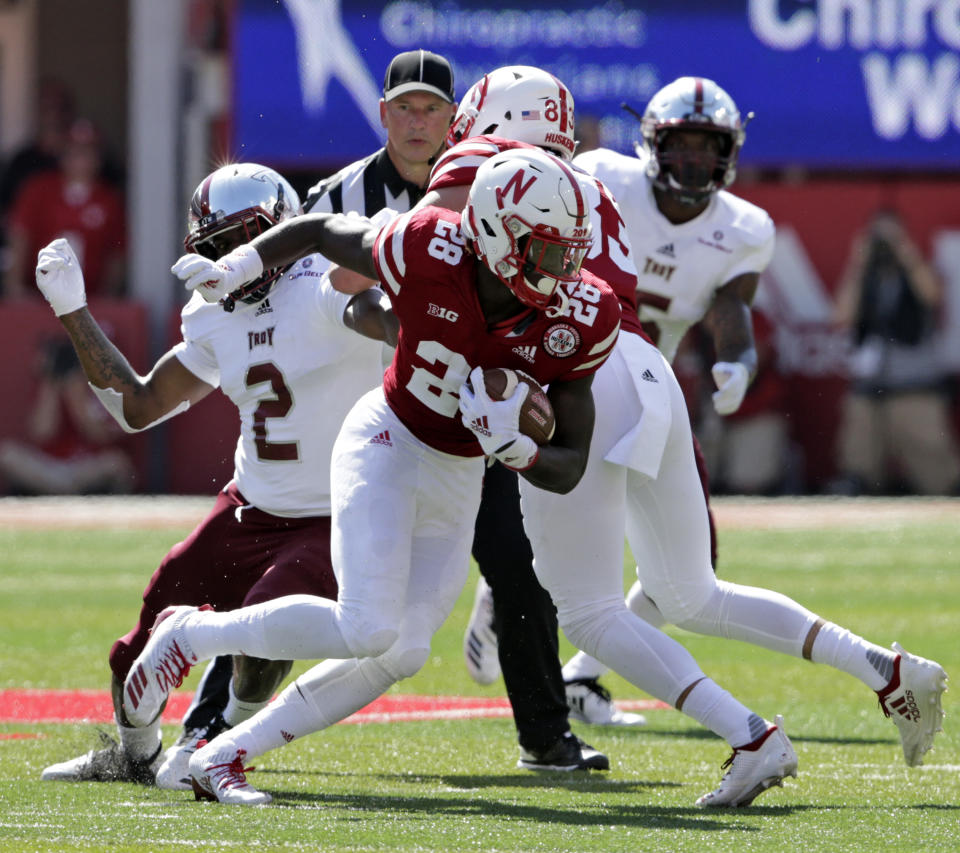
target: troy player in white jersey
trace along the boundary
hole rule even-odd
[[[182,340],[163,356],[145,379],[136,375],[121,353],[110,344],[85,306],[83,276],[68,242],[59,239],[41,252],[37,272],[38,285],[68,330],[94,392],[127,431],[144,430],[188,408],[218,388],[237,406],[241,427],[235,455],[235,475],[218,496],[212,510],[190,535],[167,554],[145,591],[138,624],[110,650],[115,712],[121,743],[45,769],[44,780],[139,781],[171,788],[185,788],[186,763],[202,733],[209,737],[253,714],[268,701],[291,664],[238,656],[226,706],[204,733],[188,732],[161,763],[159,717],[138,728],[128,725],[119,691],[159,612],[173,603],[209,603],[224,609],[259,602],[290,593],[308,593],[335,598],[337,587],[330,560],[330,454],[340,423],[363,392],[381,383],[380,340],[396,340],[396,318],[380,306],[378,290],[352,298],[333,290],[324,272],[329,263],[319,254],[304,258],[292,267],[273,268],[215,305],[195,294],[182,311]],[[212,257],[301,212],[295,190],[277,172],[255,164],[236,164],[220,168],[201,182],[191,201],[187,250]]]
[[[720,361],[712,370],[719,387],[713,399],[720,414],[735,410],[741,402],[755,358],[751,338],[735,333],[719,339],[748,314],[757,276],[769,260],[774,232],[766,213],[721,190],[732,182],[744,131],[734,100],[713,81],[685,76],[655,94],[643,117],[644,157],[633,167],[612,151],[585,155],[580,162],[612,184],[613,193],[624,200],[623,214],[632,240],[636,240],[642,310],[664,333],[668,356],[674,353],[680,332],[704,314],[712,323]],[[941,697],[947,676],[937,663],[908,654],[895,643],[891,652],[821,618],[779,593],[718,580],[711,568],[706,516],[694,495],[698,492],[687,414],[678,407],[671,415],[667,444],[654,470],[630,466],[627,472],[627,536],[637,564],[638,581],[628,593],[628,610],[656,626],[673,623],[692,632],[742,640],[773,650],[833,666],[860,679],[877,693],[882,710],[897,724],[907,765],[919,765],[942,725]],[[599,605],[596,616],[584,611],[582,567],[596,565],[596,553],[583,545],[591,540],[569,523],[556,524],[561,502],[521,488],[527,523],[535,553],[566,564],[568,595],[560,598],[553,590],[562,625],[567,611],[572,621],[566,632],[575,645],[604,662],[579,654],[565,669],[565,678],[596,679],[607,666],[617,669],[621,653],[600,630],[607,619]],[[599,455],[616,462],[621,454],[605,451],[599,416],[590,467],[572,497],[601,518],[608,470],[591,478],[592,463]],[[602,409],[600,375],[594,389],[599,413]],[[614,562],[623,555],[614,547],[608,558]],[[591,523],[587,528],[593,534],[603,525]]]
[[[617,199],[629,237],[638,278],[637,300],[641,322],[668,361],[673,362],[679,345],[689,328],[709,316],[720,290],[731,288],[740,303],[756,288],[758,276],[768,266],[774,247],[774,224],[765,210],[724,190],[711,192],[703,202],[703,210],[687,222],[672,222],[657,204],[654,180],[649,174],[651,153],[645,150],[637,158],[606,149],[594,149],[575,158],[576,165],[603,181]]]

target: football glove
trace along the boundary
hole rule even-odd
[[[719,415],[729,415],[736,411],[741,405],[749,384],[749,372],[746,366],[740,362],[718,362],[713,365],[711,372],[718,390],[712,394],[712,398],[715,409]]]
[[[527,383],[519,382],[510,398],[500,401],[491,399],[486,391],[482,368],[477,367],[471,373],[468,381],[461,386],[459,407],[464,425],[474,433],[484,453],[497,459],[508,467],[518,470],[529,468],[536,460],[540,450],[533,439],[519,431],[519,415],[529,389]]]
[[[81,267],[69,242],[63,238],[58,238],[39,251],[35,275],[37,286],[58,317],[86,306],[85,286]]]
[[[263,273],[263,264],[257,251],[248,245],[241,245],[225,255],[216,262],[197,254],[185,254],[172,266],[171,271],[184,282],[185,288],[189,291],[197,290],[208,303],[217,303],[244,284],[255,279]]]

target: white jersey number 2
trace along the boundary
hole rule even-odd
[[[273,395],[261,398],[253,414],[253,430],[258,459],[262,461],[299,461],[299,448],[297,442],[270,442],[267,437],[267,420],[286,417],[293,406],[292,394],[287,386],[282,373],[276,365],[270,362],[266,362],[248,367],[245,379],[246,387],[251,388],[258,385],[269,384]]]

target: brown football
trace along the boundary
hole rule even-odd
[[[520,381],[527,383],[530,389],[520,411],[519,422],[520,431],[533,439],[539,445],[548,444],[553,435],[555,427],[554,411],[545,391],[536,380],[523,372],[505,368],[484,369],[484,380],[487,393],[492,399],[499,400],[510,398]]]

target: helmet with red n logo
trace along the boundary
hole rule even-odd
[[[565,293],[559,284],[579,281],[581,265],[591,246],[591,227],[587,203],[576,176],[567,164],[547,152],[532,148],[508,150],[488,159],[477,170],[463,215],[461,227],[478,257],[514,294],[523,304],[555,314],[562,312],[566,305]]]
[[[572,159],[575,150],[574,131],[574,98],[565,84],[548,72],[537,67],[517,65],[501,67],[487,74],[470,88],[462,98],[447,138],[449,147],[472,136],[490,135],[535,145],[549,150],[566,160]]]

